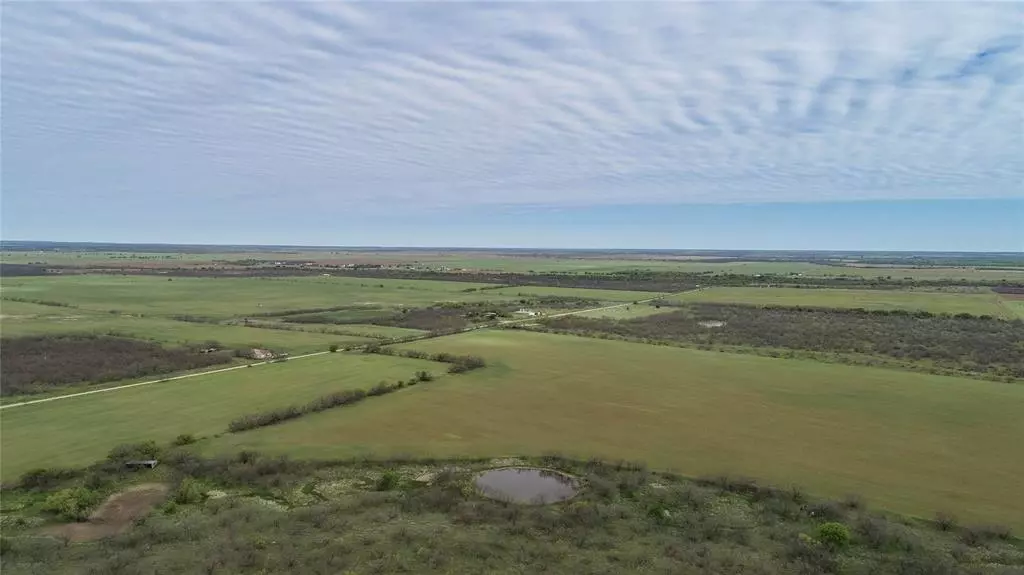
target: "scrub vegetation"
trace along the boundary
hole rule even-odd
[[[127,531],[89,544],[74,545],[39,535],[39,522],[68,520],[64,508],[75,516],[127,481],[115,454],[73,479],[59,482],[41,506],[42,494],[27,487],[7,491],[8,498],[20,503],[3,538],[3,563],[7,573],[142,573],[160,570],[175,572],[431,573],[622,572],[717,574],[938,573],[1001,574],[1024,565],[1024,552],[1009,532],[990,527],[963,526],[946,529],[933,522],[915,521],[870,510],[856,497],[816,500],[797,487],[776,488],[738,477],[719,476],[694,480],[648,469],[642,463],[569,460],[558,456],[506,459],[415,460],[407,458],[310,463],[243,452],[227,458],[202,459],[180,450],[160,454],[167,467],[129,479],[170,482],[173,487],[165,502]],[[582,489],[571,501],[545,506],[518,505],[483,498],[473,486],[473,474],[489,467],[511,463],[536,465],[575,476]],[[55,509],[49,504],[54,497],[62,503]]]
[[[786,356],[786,349],[823,354],[843,354],[840,359],[870,364],[876,355],[942,373],[954,371],[1010,380],[1024,378],[1024,347],[1018,344],[1024,340],[1024,320],[1003,321],[986,316],[935,314],[926,311],[837,309],[790,306],[755,306],[697,303],[674,311],[631,319],[617,320],[568,316],[543,320],[543,325],[556,332],[586,335],[612,335],[645,342],[682,343],[706,347],[728,346],[732,349],[748,346],[778,350],[777,355]]]

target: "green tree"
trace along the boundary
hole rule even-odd
[[[44,503],[43,509],[56,514],[69,521],[83,521],[88,518],[90,510],[100,501],[101,495],[84,487],[76,487],[61,490],[49,496]]]

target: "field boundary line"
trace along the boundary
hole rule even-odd
[[[56,396],[8,404],[0,405],[0,410],[22,406],[36,404],[89,395],[108,392],[190,378],[216,374],[256,366],[278,362],[281,360],[268,360],[259,362],[205,371],[134,383]],[[307,354],[289,357],[286,361],[322,355],[332,353],[328,351],[321,351]]]

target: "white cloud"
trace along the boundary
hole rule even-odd
[[[525,204],[557,205],[870,199],[1019,197],[1024,195],[1024,4],[931,2],[824,4],[797,2],[554,4],[393,4],[184,2],[114,3],[33,2],[4,4],[2,85],[5,195],[55,198],[92,193],[111,198],[156,194],[274,202],[284,198],[347,207]]]

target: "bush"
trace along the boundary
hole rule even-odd
[[[1012,533],[1009,527],[996,525],[982,525],[980,526],[973,526],[964,528],[961,533],[961,538],[964,543],[973,546],[979,546],[990,540],[995,539],[1008,540],[1012,537]]]
[[[434,379],[433,375],[428,372],[424,371],[418,371],[416,374],[416,380],[420,382],[428,382]]]
[[[339,345],[337,344],[331,344],[328,349],[329,349],[329,352],[334,353],[338,351],[339,349]]]
[[[828,522],[819,526],[817,538],[819,542],[833,548],[840,548],[844,547],[849,543],[851,535],[849,529],[844,524],[836,522]]]
[[[196,442],[196,438],[191,434],[180,434],[172,441],[172,445],[177,446],[183,446],[191,444]]]
[[[826,501],[813,504],[807,507],[807,514],[811,517],[819,520],[828,521],[840,521],[846,517],[845,507],[842,503],[829,501]]]
[[[132,460],[139,460],[158,459],[162,451],[155,441],[147,441],[147,442],[132,444],[124,444],[114,447],[108,454],[107,459],[112,462],[121,463]]]
[[[73,470],[54,468],[39,468],[27,472],[22,475],[19,480],[18,485],[23,488],[45,490],[53,488],[61,482],[76,476],[78,472]]]
[[[173,501],[178,504],[183,505],[201,503],[205,498],[205,493],[201,488],[198,482],[191,477],[186,477],[182,479],[174,493]]]
[[[919,545],[917,539],[902,526],[892,524],[882,518],[865,518],[857,523],[857,533],[867,547],[882,551],[894,551],[913,552]]]
[[[397,472],[390,470],[384,472],[377,482],[376,487],[377,491],[390,491],[398,488],[401,482],[401,478]]]
[[[957,523],[956,517],[949,513],[945,512],[937,512],[935,519],[936,526],[942,531],[950,531],[956,527]]]
[[[91,508],[98,504],[101,498],[100,494],[83,487],[77,487],[61,490],[49,496],[43,504],[43,510],[56,514],[62,518],[71,521],[83,521],[87,519]]]

